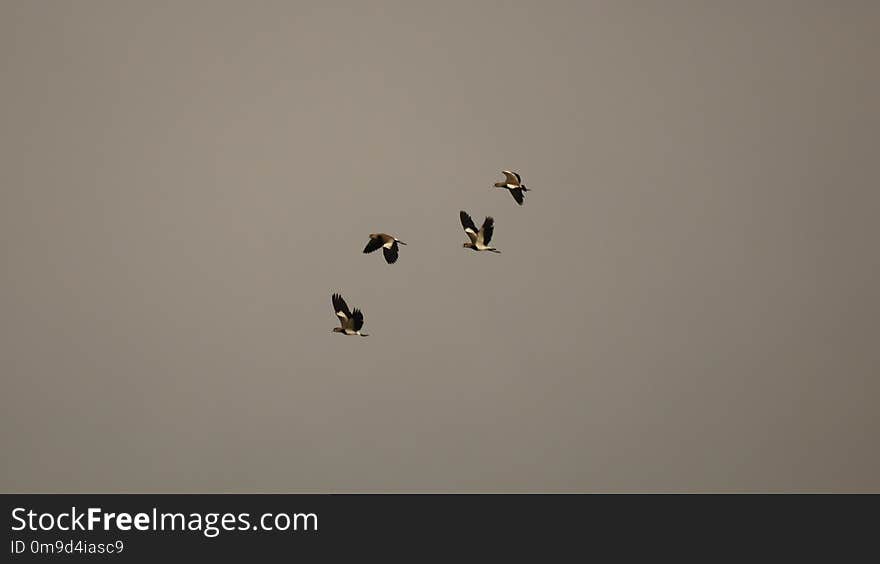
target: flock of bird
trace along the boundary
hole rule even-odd
[[[477,229],[476,225],[468,213],[462,210],[460,214],[460,220],[465,233],[470,238],[468,242],[463,243],[463,247],[476,251],[487,251],[495,253],[502,252],[490,245],[494,230],[494,218],[490,216],[485,217],[481,227]],[[340,327],[333,328],[332,332],[345,335],[365,337],[369,335],[361,332],[364,324],[364,317],[362,311],[356,307],[351,311],[340,293],[334,293],[331,298],[333,309],[340,322]],[[372,233],[362,253],[372,253],[382,248],[385,261],[389,264],[393,264],[398,260],[399,252],[399,245],[406,245],[406,243],[387,233]],[[508,190],[518,205],[523,205],[525,192],[530,191],[522,181],[520,174],[505,169],[502,173],[505,177],[504,181],[495,183],[494,187]]]

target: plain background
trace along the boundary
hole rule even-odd
[[[0,236],[0,330],[2,490],[79,492],[618,491],[880,491],[880,289],[880,33],[880,3],[870,1],[332,2],[5,1],[0,4]],[[458,210],[495,217],[498,255],[464,250]],[[333,336],[332,291],[365,311],[367,339]],[[408,242],[396,266],[360,252],[372,231],[387,231]],[[503,168],[518,170],[533,189],[522,208],[493,185]]]

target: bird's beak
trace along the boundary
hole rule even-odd
[[[397,242],[402,245],[407,245],[407,243],[398,240]]]

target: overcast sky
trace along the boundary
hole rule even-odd
[[[879,412],[880,222],[880,81],[878,77],[880,3],[866,1],[338,2],[14,2],[0,4],[0,238],[3,257],[0,272],[0,429],[3,491],[667,491],[880,490]],[[494,216],[497,255],[466,250],[458,211]],[[336,290],[365,313],[366,339],[335,336],[330,296]],[[393,266],[360,251],[373,231],[390,232],[408,243]],[[522,208],[493,185],[506,167],[520,172],[532,190]]]

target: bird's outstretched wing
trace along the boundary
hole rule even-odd
[[[370,240],[364,248],[363,253],[370,253],[375,251],[383,246],[383,241],[381,237],[371,237]]]
[[[517,186],[521,184],[521,178],[519,174],[515,172],[505,170],[501,173],[505,175],[507,184],[517,185]]]
[[[460,213],[460,217],[461,223],[466,233],[470,238],[472,243],[476,241],[478,235],[478,231],[472,219],[463,209]]]
[[[510,188],[509,191],[515,200],[519,205],[523,205],[524,201],[524,197],[522,189],[517,187],[518,188]]]
[[[358,308],[354,308],[352,315],[352,329],[355,331],[359,331],[363,327],[364,321],[363,313]]]
[[[340,320],[342,327],[346,328],[348,322],[352,319],[352,315],[345,301],[340,294],[334,293],[332,296],[332,302],[335,313]]]
[[[383,246],[383,252],[385,259],[388,264],[392,264],[396,262],[398,258],[398,245],[396,241],[393,241],[390,246]]]
[[[480,242],[484,245],[488,245],[490,243],[494,230],[494,220],[492,216],[487,216],[484,221],[479,233],[478,242]]]

